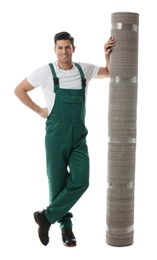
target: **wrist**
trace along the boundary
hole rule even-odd
[[[38,105],[34,104],[33,109],[36,113],[40,114],[41,110],[41,109]]]

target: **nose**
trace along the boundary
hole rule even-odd
[[[62,49],[62,53],[66,53],[67,51],[66,47],[63,47]]]

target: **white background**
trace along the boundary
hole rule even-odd
[[[61,0],[57,1],[49,0],[4,0],[0,4],[0,111],[1,124],[0,129],[0,149],[1,153],[0,166],[0,253],[0,259],[14,259],[18,260],[33,259],[62,259],[66,260],[79,259],[115,259],[119,260],[141,258],[156,260],[157,256],[156,248],[157,220],[156,200],[157,196],[156,180],[157,168],[157,157],[156,153],[157,139],[156,64],[157,55],[156,42],[156,27],[157,21],[155,1],[125,1],[119,0],[106,1],[102,0],[90,1]],[[60,230],[58,224],[53,225],[50,232],[50,244],[45,248],[40,242],[37,235],[37,227],[33,218],[33,211],[41,210],[48,205],[48,194],[45,164],[44,137],[45,133],[45,120],[41,118],[23,105],[14,95],[14,88],[35,69],[54,60],[56,57],[53,51],[53,37],[55,33],[65,30],[71,33],[75,39],[76,51],[73,57],[74,61],[90,62],[100,66],[104,66],[104,53],[103,46],[110,36],[111,22],[111,12],[135,12],[140,14],[139,37],[139,67],[137,135],[135,204],[134,241],[132,246],[119,248],[106,245],[106,189],[107,167],[107,124],[109,80],[105,79],[91,81],[88,92],[87,107],[87,126],[89,131],[88,142],[91,161],[91,170],[90,187],[77,204],[73,207],[74,219],[74,232],[77,238],[78,247],[68,249],[62,245]],[[35,90],[31,97],[40,105],[45,105],[41,90]]]

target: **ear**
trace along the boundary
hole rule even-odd
[[[54,47],[54,51],[56,54],[56,47]]]
[[[75,52],[76,46],[73,46],[73,54]]]

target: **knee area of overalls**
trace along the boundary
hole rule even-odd
[[[84,193],[88,188],[89,186],[89,179],[83,179],[80,186],[81,186],[81,187]]]
[[[85,190],[87,190],[89,186],[89,179],[84,182],[84,186]]]
[[[73,190],[77,190],[75,189],[80,190],[82,191],[82,194],[86,189],[87,191],[87,189],[89,186],[89,179],[82,179],[84,180],[79,180],[79,182],[73,183],[69,183],[67,186],[67,191],[69,191],[69,192]]]
[[[79,185],[86,190],[89,186],[89,175],[83,175],[81,179],[81,176],[78,181],[78,185]]]

